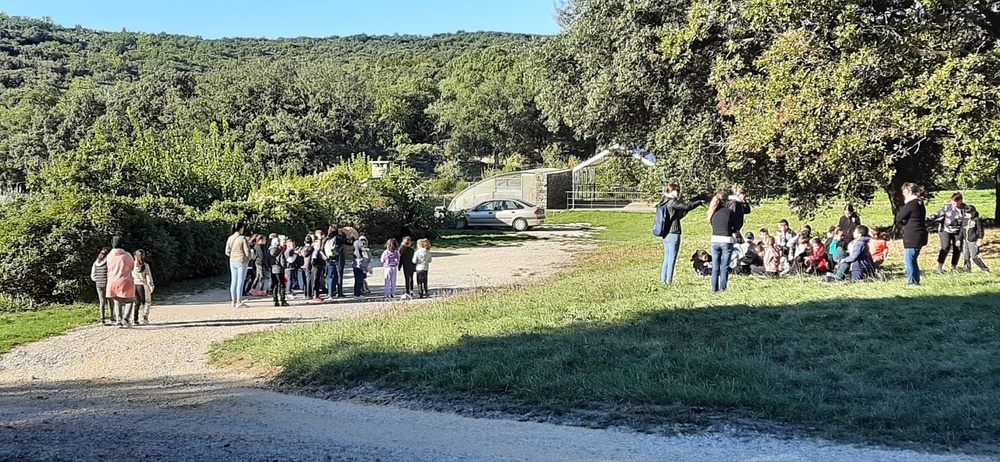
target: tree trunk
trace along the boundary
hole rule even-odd
[[[994,222],[996,222],[997,217],[1000,217],[1000,165],[998,165],[995,172],[995,201]]]

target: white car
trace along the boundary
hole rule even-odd
[[[458,229],[469,227],[512,227],[518,231],[526,231],[545,222],[545,210],[530,203],[519,199],[496,199],[483,202],[472,208],[465,210],[464,217],[457,222]]]

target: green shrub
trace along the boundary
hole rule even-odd
[[[6,204],[3,214],[6,230],[0,237],[0,293],[15,294],[37,300],[70,301],[82,296],[92,298],[92,283],[89,278],[91,264],[102,247],[109,246],[111,235],[122,235],[125,250],[145,249],[153,272],[159,285],[168,285],[174,281],[217,274],[224,269],[225,261],[221,243],[228,234],[228,226],[219,214],[203,219],[195,209],[185,206],[176,199],[147,197],[133,198],[101,195],[66,187],[51,195],[34,195],[27,199]]]
[[[38,303],[29,297],[21,294],[10,294],[0,293],[0,313],[11,313],[37,310],[40,306]]]

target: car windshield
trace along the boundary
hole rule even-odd
[[[536,205],[532,203],[526,201],[520,200],[522,201],[517,201],[519,202],[527,207],[536,207]]]

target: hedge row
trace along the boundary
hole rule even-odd
[[[314,176],[276,180],[264,184],[245,201],[219,201],[206,211],[185,205],[181,199],[146,196],[134,198],[95,193],[86,189],[69,187],[32,195],[0,205],[0,222],[4,222],[4,231],[0,235],[0,293],[29,297],[36,300],[65,302],[96,297],[89,277],[91,264],[102,247],[109,246],[111,235],[121,235],[126,250],[145,249],[158,285],[164,286],[176,281],[217,275],[227,270],[227,262],[223,250],[232,222],[241,221],[248,223],[248,232],[276,232],[296,237],[331,223],[354,226],[368,235],[374,246],[388,238],[408,234],[418,237],[431,236],[436,228],[433,205],[418,176],[411,171],[395,171],[379,179],[369,179],[366,162],[357,161]]]

